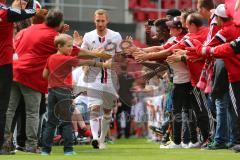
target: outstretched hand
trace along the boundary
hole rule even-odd
[[[74,44],[78,45],[76,46],[81,46],[81,45],[83,42],[83,38],[84,37],[80,36],[80,34],[75,30],[73,34]]]
[[[134,52],[134,54],[133,55],[135,60],[139,63],[140,63],[144,61],[148,60],[148,54],[141,52]]]
[[[99,48],[92,50],[96,55],[96,57],[101,58],[103,60],[108,60],[112,58],[112,55],[107,53],[106,53],[104,48]]]
[[[176,62],[181,62],[181,57],[182,55],[174,53],[175,54],[171,54],[173,55],[167,57],[166,62],[169,64],[178,63]]]
[[[64,24],[62,29],[61,33],[65,33],[69,31],[70,30],[70,26],[68,24]]]

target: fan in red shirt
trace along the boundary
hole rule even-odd
[[[174,51],[176,48],[178,52],[179,49],[183,50],[187,47],[195,45],[191,43],[192,38],[193,39],[197,39],[203,43],[205,40],[209,31],[210,30],[206,27],[202,26],[202,18],[198,15],[200,14],[193,13],[189,15],[188,16],[186,22],[186,27],[188,28],[189,32],[189,33],[185,35],[181,41],[177,44],[169,48],[169,49],[175,53]],[[204,63],[203,59],[195,62],[187,61],[186,61],[189,68],[191,81],[193,87],[195,87],[199,79]],[[168,57],[167,61],[171,63],[173,56],[179,57],[183,56],[180,54],[175,54],[172,56]]]
[[[222,30],[221,30],[217,33],[215,37],[210,43],[210,45],[213,44],[213,47],[209,46],[202,47],[200,43],[199,44],[197,48],[197,51],[198,55],[203,56],[209,58],[213,57],[216,58],[222,58],[225,64],[228,74],[228,79],[230,83],[230,88],[229,92],[231,96],[232,103],[234,107],[236,114],[239,116],[240,112],[240,107],[239,109],[240,103],[240,91],[239,93],[240,87],[240,59],[239,55],[233,53],[238,53],[238,40],[232,41],[230,44],[225,42],[228,42],[232,40],[237,38],[240,34],[240,27],[235,24],[232,20],[226,22],[222,20],[223,26]],[[240,145],[238,145],[234,148],[238,151],[240,151]],[[238,124],[240,124],[240,118],[239,118],[238,119]]]
[[[11,7],[9,7],[9,8],[5,6],[6,1],[4,0],[0,0],[0,96],[0,148],[2,148],[3,143],[3,139],[4,133],[6,112],[8,107],[9,102],[11,85],[12,81],[12,59],[14,50],[13,47],[13,27],[14,27],[13,23],[19,21],[26,19],[33,16],[35,14],[36,10],[36,4],[35,0],[34,0],[29,3],[27,8],[22,8],[21,3],[23,4],[27,2],[26,1],[20,0],[14,0]],[[0,154],[4,154],[6,153],[3,149],[2,151],[1,149]]]
[[[194,87],[191,92],[193,96],[191,102],[192,100],[192,106],[196,115],[196,120],[197,118],[199,128],[200,128],[204,143],[209,137],[209,122],[208,111],[206,107],[204,102],[205,96],[195,87],[199,79],[204,63],[204,61],[199,59],[200,60],[192,62],[185,58],[185,55],[187,51],[185,49],[189,46],[194,46],[195,44],[190,42],[192,41],[191,40],[197,39],[203,43],[207,37],[209,30],[207,27],[203,27],[202,17],[197,13],[190,13],[186,18],[185,23],[183,23],[188,28],[189,32],[180,42],[180,43],[175,46],[174,46],[170,49],[174,52],[173,53],[172,55],[167,57],[167,61],[169,64],[173,64],[182,61],[187,63],[190,74],[190,78],[192,86]],[[183,19],[182,17],[183,21],[184,22],[184,17]]]
[[[212,57],[219,58],[223,58],[226,68],[228,72],[228,78],[230,83],[235,83],[240,81],[240,72],[239,68],[240,66],[239,57],[235,56],[234,56],[231,51],[232,51],[231,47],[228,45],[224,47],[220,46],[218,50],[222,51],[222,48],[226,49],[229,53],[228,52],[225,56],[223,53],[227,52],[225,51],[222,53],[214,51],[211,47],[217,46],[224,43],[232,41],[235,39],[237,39],[240,34],[240,27],[236,25],[233,21],[228,18],[222,18],[219,16],[217,16],[219,24],[221,21],[222,25],[222,29],[219,31],[217,33],[206,47],[201,47],[203,46],[199,43],[197,51],[197,54],[206,58],[210,58]],[[228,57],[226,56],[228,55],[232,55],[233,56]],[[215,54],[211,54],[213,53],[213,50]],[[224,5],[221,6],[224,7]]]

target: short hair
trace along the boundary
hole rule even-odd
[[[210,10],[214,8],[214,4],[213,0],[198,0],[199,6],[202,8],[204,8],[210,11]]]
[[[193,13],[196,13],[196,10],[192,9],[184,9],[180,12],[183,13],[181,15],[183,18],[185,22],[188,16],[189,15]]]
[[[198,13],[193,13],[188,16],[189,18],[189,24],[194,24],[198,27],[201,27],[203,25],[203,21],[202,16]]]
[[[166,22],[168,21],[168,20],[164,18],[162,19],[157,19],[154,23],[155,26],[158,27],[166,27],[167,28]]]
[[[107,11],[103,9],[99,9],[94,12],[94,16],[99,15],[105,15],[107,19],[108,17],[109,19],[109,15]]]
[[[48,10],[46,9],[39,9],[38,11],[37,9],[35,16],[32,17],[32,23],[35,24],[40,24],[44,22],[47,14],[48,12]]]
[[[49,10],[47,15],[46,17],[46,21],[45,21],[47,25],[48,26],[52,28],[58,27],[61,23],[63,20],[63,13],[61,11],[53,9],[54,10],[50,9],[52,10]]]
[[[55,47],[58,47],[58,45],[63,46],[66,44],[69,39],[72,40],[73,39],[72,36],[71,36],[67,34],[59,34],[59,35],[55,37],[54,42]]]
[[[172,17],[176,17],[181,15],[181,11],[177,9],[169,9],[168,11],[167,9],[166,15],[168,15]]]

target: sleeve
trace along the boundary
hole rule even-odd
[[[208,45],[209,46],[217,46],[224,43],[228,42],[231,38],[228,34],[230,33],[227,33],[231,31],[230,30],[222,29],[221,30],[220,29],[212,39]]]
[[[169,42],[163,45],[164,50],[165,49],[166,49],[170,48],[173,44],[173,42]]]
[[[171,51],[175,49],[183,49],[184,50],[186,46],[183,42],[184,41],[182,41],[178,43],[171,46],[172,47],[167,48]]]
[[[120,47],[120,43],[122,42],[122,38],[120,34],[118,32],[116,40],[117,45],[116,52],[121,52],[122,50]]]
[[[31,3],[28,8],[23,10],[23,9],[9,8],[8,8],[7,12],[8,10],[7,14],[8,22],[15,22],[23,20],[31,17],[35,15],[36,13],[36,2],[37,1],[33,0],[28,3]]]
[[[46,64],[44,68],[48,70],[49,70],[49,62],[50,56],[47,60]]]
[[[88,38],[87,37],[88,34],[86,33],[83,38],[83,44],[82,42],[81,48],[82,48],[86,49],[91,50],[87,41]]]
[[[69,56],[66,60],[67,62],[68,60],[68,64],[74,67],[75,67],[79,66],[80,61],[81,60],[76,57]]]
[[[232,48],[229,43],[225,43],[225,44],[220,45],[214,48],[213,55],[215,58],[229,58],[235,56],[234,50]]]
[[[77,56],[78,54],[81,50],[81,48],[75,45],[73,45],[73,49],[71,53],[71,56]]]
[[[164,47],[162,48],[166,49],[170,48],[175,45],[180,43],[179,42],[179,41],[176,40],[176,37],[173,41],[169,42],[168,42],[162,46]]]

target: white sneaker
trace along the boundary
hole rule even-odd
[[[99,145],[99,149],[106,149],[106,147],[105,143],[101,143],[100,141]]]
[[[170,143],[170,144],[166,146],[166,149],[171,149],[178,148],[182,148],[181,144],[178,145],[173,142]]]
[[[190,142],[188,146],[188,148],[200,148],[201,146],[202,145],[198,142],[194,143]]]
[[[164,144],[161,144],[160,147],[162,149],[167,148],[168,145],[174,142],[170,141],[169,141]]]
[[[186,144],[182,142],[181,143],[182,148],[186,148],[185,149],[189,148],[189,144]]]

